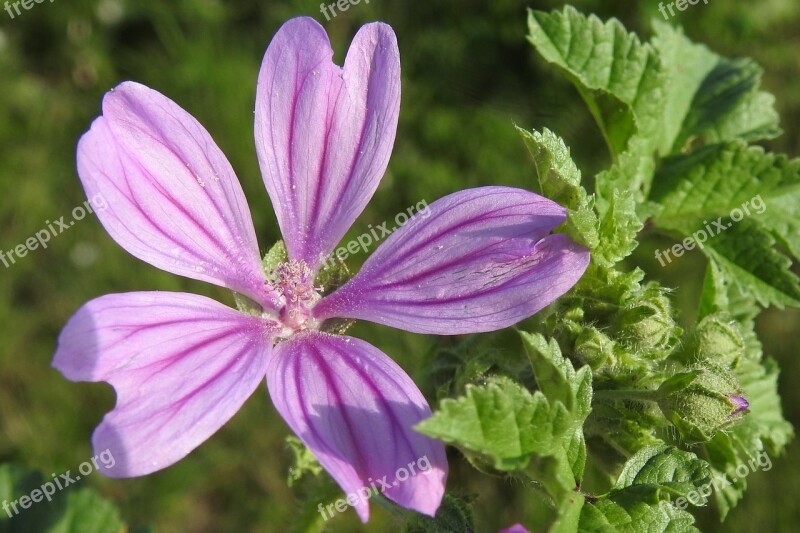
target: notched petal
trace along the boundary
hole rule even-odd
[[[102,466],[103,473],[112,477],[140,476],[168,467],[185,456],[207,439],[234,415],[264,378],[274,325],[259,318],[246,316],[208,298],[184,293],[143,292],[107,295],[88,302],[69,321],[60,335],[53,365],[69,379],[76,381],[107,381],[117,392],[117,403],[94,432],[93,443],[96,454],[108,450],[115,464]]]
[[[427,218],[417,215],[391,235],[367,260],[359,273],[338,290],[320,301],[313,312],[318,320],[336,317],[368,320],[418,333],[455,334],[486,332],[510,326],[536,313],[572,287],[588,266],[589,252],[562,234],[549,233],[566,219],[566,209],[534,193],[506,187],[483,187],[454,193],[431,204]]]
[[[315,20],[305,17],[290,20],[281,27],[268,47],[258,80],[255,130],[257,150],[264,180],[279,222],[290,258],[304,261],[315,270],[341,239],[369,201],[386,169],[394,141],[399,113],[400,91],[400,64],[396,38],[390,27],[382,22],[364,25],[354,38],[342,69],[332,62],[333,52],[324,29]]]

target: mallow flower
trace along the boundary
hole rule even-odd
[[[458,192],[430,204],[427,218],[415,217],[385,240],[354,277],[330,294],[321,294],[315,282],[320,266],[363,210],[385,172],[394,141],[400,104],[400,62],[395,34],[387,24],[371,23],[357,31],[342,68],[332,62],[332,49],[324,29],[311,18],[297,18],[284,23],[268,47],[258,79],[255,113],[256,148],[263,178],[282,232],[288,258],[270,274],[264,270],[248,205],[235,173],[207,131],[188,113],[162,94],[137,83],[125,82],[104,96],[101,115],[81,138],[77,150],[78,173],[88,197],[101,194],[109,206],[97,216],[112,238],[134,256],[168,272],[219,285],[249,299],[257,310],[235,310],[206,297],[184,293],[139,292],[105,295],[87,303],[69,320],[60,336],[53,365],[72,381],[108,381],[116,390],[117,402],[92,435],[95,450],[112,450],[117,464],[103,473],[115,477],[142,476],[172,465],[207,439],[232,417],[265,378],[270,397],[281,416],[346,493],[354,493],[424,457],[431,467],[385,489],[382,494],[402,506],[433,516],[441,503],[448,470],[443,445],[411,429],[430,414],[428,403],[408,375],[383,352],[363,340],[331,332],[331,318],[361,319],[419,333],[450,335],[503,329],[535,313],[571,288],[588,264],[588,252],[552,229],[565,220],[565,208],[528,191],[494,185]],[[369,518],[368,502],[359,500],[354,508],[364,522]]]

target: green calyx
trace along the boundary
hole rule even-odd
[[[695,376],[685,387],[677,388],[658,400],[659,406],[667,419],[671,421],[686,441],[690,443],[707,442],[718,432],[740,419],[747,413],[748,403],[736,378],[731,371],[724,367],[713,363],[705,363],[705,367],[694,372]]]

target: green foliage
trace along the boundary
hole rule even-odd
[[[494,353],[482,351],[463,397],[442,400],[439,409],[417,429],[455,446],[482,472],[509,474],[539,488],[552,509],[543,525],[550,531],[696,531],[694,514],[676,502],[707,490],[712,480],[725,476],[735,480],[711,490],[720,518],[741,500],[746,484],[738,469],[760,453],[778,456],[793,436],[792,426],[782,417],[775,362],[764,358],[753,324],[761,306],[800,306],[800,287],[789,267],[797,256],[800,216],[790,205],[797,205],[798,162],[747,143],[774,137],[780,132],[772,96],[759,90],[762,69],[749,59],[728,60],[689,40],[680,29],[655,21],[652,42],[643,42],[614,19],[605,22],[569,7],[549,13],[529,12],[529,41],[546,62],[556,67],[574,84],[607,141],[612,163],[587,183],[564,140],[553,132],[518,129],[532,157],[540,193],[568,207],[568,221],[559,229],[591,251],[591,263],[584,277],[521,336],[534,379],[505,372]],[[630,264],[645,227],[682,240],[669,262],[696,247],[709,259],[704,286],[695,302],[697,318],[680,328],[671,291]],[[775,214],[759,216],[775,205]]]
[[[663,107],[665,76],[659,59],[650,45],[641,43],[636,35],[628,32],[618,20],[613,19],[605,23],[593,15],[585,17],[569,5],[562,11],[548,13],[529,11],[529,39],[545,60],[562,70],[575,84],[601,128],[614,155],[618,155],[630,148],[631,139],[635,136],[651,139],[657,138],[659,110]]]
[[[597,531],[678,531],[682,532],[697,531],[692,525],[694,521],[690,514],[675,508],[669,503],[671,499],[686,495],[710,483],[709,467],[693,454],[665,445],[644,446],[625,463],[621,472],[611,491],[585,507],[580,519],[578,531],[584,532]]]

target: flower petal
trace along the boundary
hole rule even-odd
[[[428,404],[414,383],[400,367],[375,347],[356,338],[309,331],[278,345],[267,369],[268,388],[275,406],[291,428],[310,449],[346,493],[355,495],[383,487],[381,480],[389,486],[383,494],[400,505],[433,516],[441,503],[448,469],[443,445],[413,430],[412,426],[431,415]],[[362,521],[368,521],[369,507],[365,498],[358,498],[354,506]],[[405,480],[401,468],[410,476]],[[417,473],[411,476],[411,464]]]
[[[421,212],[392,234],[367,260],[359,273],[346,284],[317,304],[313,314],[320,319],[336,317],[368,320],[413,332],[439,334],[461,334],[491,331],[510,326],[542,309],[573,286],[585,271],[589,261],[589,252],[562,234],[548,235],[551,230],[566,219],[565,209],[552,201],[527,191],[505,187],[482,187],[454,193],[431,204],[426,216]]]
[[[234,415],[264,377],[271,346],[270,323],[259,318],[247,316],[205,297],[182,293],[139,292],[103,296],[87,303],[71,318],[60,335],[53,365],[72,381],[107,381],[116,389],[117,403],[94,432],[93,443],[96,454],[108,449],[115,459],[114,466],[103,470],[110,477],[127,477],[144,475],[174,464],[207,439]]]
[[[98,218],[115,241],[136,257],[166,271],[227,287],[272,308],[265,290],[265,280],[250,212],[240,184],[227,160],[205,129],[189,114],[163,95],[140,84],[125,82],[107,94],[103,102],[103,116],[95,120],[78,145],[78,171],[88,197],[103,201],[104,209],[97,209]]]
[[[305,261],[314,269],[334,248],[367,204],[387,167],[396,132],[400,98],[400,73],[399,54],[394,33],[388,25],[381,23],[367,24],[358,31],[348,52],[343,69],[332,62],[333,51],[324,29],[312,18],[291,19],[281,27],[268,47],[259,76],[256,102],[255,133],[257,150],[265,183],[275,209],[290,258]]]

